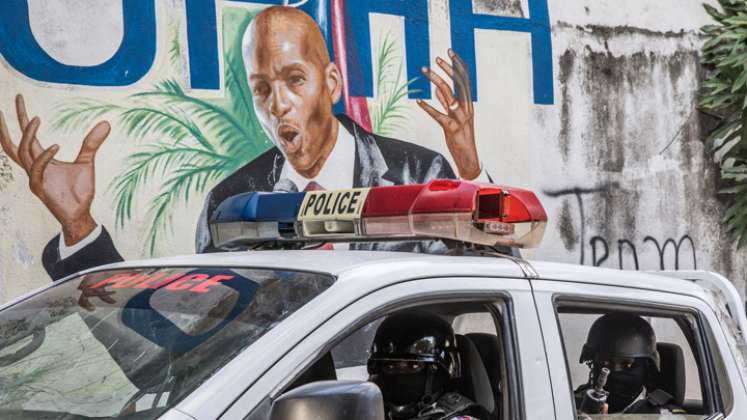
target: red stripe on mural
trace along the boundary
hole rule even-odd
[[[346,112],[352,119],[365,129],[371,132],[371,121],[368,109],[367,102],[365,97],[351,97],[349,93],[349,86],[346,78],[348,74],[345,15],[345,0],[332,0],[332,26],[333,48],[335,61],[339,68],[343,76],[343,95]]]

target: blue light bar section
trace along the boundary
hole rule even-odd
[[[229,197],[220,204],[212,216],[210,223],[224,223],[245,221],[250,222],[295,222],[306,192],[290,193],[250,192]]]

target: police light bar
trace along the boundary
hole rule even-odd
[[[252,192],[230,197],[218,206],[209,224],[214,245],[223,248],[244,244],[271,242],[333,242],[436,239],[446,239],[489,246],[499,245],[526,248],[537,247],[542,238],[547,220],[546,213],[534,193],[521,189],[456,180],[436,180],[422,184],[294,193],[276,193]]]

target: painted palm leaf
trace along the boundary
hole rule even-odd
[[[376,76],[376,97],[371,106],[372,127],[374,132],[381,135],[391,135],[398,129],[403,127],[407,120],[406,107],[402,102],[409,93],[417,92],[417,90],[410,90],[409,86],[417,79],[402,81],[403,60],[396,50],[395,37],[388,31],[377,44],[376,64],[375,68]]]

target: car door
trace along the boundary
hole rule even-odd
[[[572,383],[574,375],[571,370],[579,369],[580,361],[577,354],[568,355],[583,346],[586,335],[576,333],[577,340],[568,340],[569,332],[563,330],[563,313],[569,312],[566,308],[577,307],[580,314],[607,313],[621,311],[640,312],[650,323],[663,325],[668,318],[675,319],[679,316],[692,320],[693,330],[689,340],[680,339],[680,345],[693,361],[687,362],[687,369],[693,370],[688,374],[687,387],[695,389],[695,394],[701,393],[702,403],[701,412],[682,418],[719,418],[717,413],[724,413],[727,418],[745,418],[745,404],[744,379],[740,375],[736,360],[732,356],[723,330],[713,310],[706,301],[675,289],[671,293],[642,288],[624,287],[583,282],[547,280],[533,280],[532,285],[547,348],[554,395],[559,419],[576,419],[573,391],[577,383]],[[657,349],[660,344],[673,345],[662,341],[673,341],[677,327],[672,323],[672,327],[657,329]],[[621,415],[620,419],[631,418],[636,415]]]
[[[508,333],[512,356],[510,369],[516,373],[516,380],[508,383],[515,407],[510,417],[518,419],[555,419],[555,412],[552,400],[547,361],[531,290],[527,280],[508,278],[457,278],[449,277],[412,280],[383,288],[352,303],[322,324],[256,381],[244,394],[221,418],[230,419],[242,418],[261,419],[268,418],[272,400],[279,396],[312,364],[355,329],[378,317],[402,308],[441,302],[467,302],[472,301],[503,303],[509,322]]]

